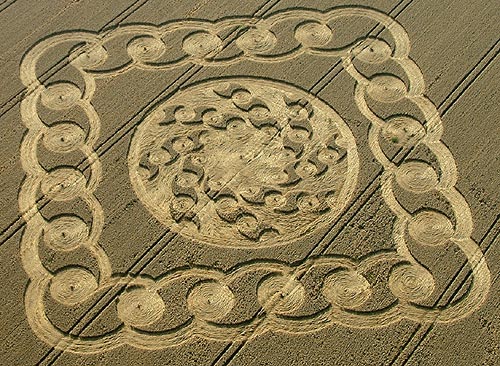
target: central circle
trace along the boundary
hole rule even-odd
[[[359,165],[355,141],[350,129],[334,110],[316,97],[290,85],[262,79],[234,78],[222,81],[208,81],[183,89],[153,110],[139,126],[132,141],[129,156],[129,165],[131,181],[137,196],[155,217],[174,231],[198,241],[221,246],[246,247],[263,247],[283,244],[298,240],[305,240],[317,230],[328,227],[344,208],[355,187]]]

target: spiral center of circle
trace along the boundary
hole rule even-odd
[[[178,92],[151,112],[139,126],[133,138],[129,155],[130,178],[135,192],[148,210],[161,222],[175,231],[193,239],[220,246],[257,247],[277,245],[303,238],[330,224],[343,209],[351,195],[357,180],[359,161],[354,138],[348,126],[332,108],[315,96],[287,84],[262,79],[232,78],[221,81],[208,81],[188,87]]]

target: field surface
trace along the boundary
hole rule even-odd
[[[155,0],[0,0],[0,264],[0,365],[199,365],[203,366],[300,365],[500,365],[500,118],[500,9],[497,1],[378,0],[374,1],[228,0],[165,1]]]

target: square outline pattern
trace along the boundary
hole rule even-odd
[[[440,139],[443,131],[441,118],[435,106],[424,94],[425,86],[421,69],[409,58],[410,42],[405,29],[388,15],[368,8],[344,7],[323,12],[315,10],[286,10],[261,18],[241,17],[207,21],[179,20],[161,25],[127,25],[98,33],[75,31],[63,32],[40,41],[25,56],[20,67],[20,77],[27,90],[21,106],[22,120],[28,130],[21,144],[20,155],[26,175],[19,192],[19,208],[27,224],[22,238],[20,252],[24,268],[30,279],[25,295],[26,316],[33,331],[39,338],[54,348],[77,353],[102,352],[125,344],[144,349],[159,349],[177,345],[195,336],[222,341],[243,340],[269,330],[291,333],[311,332],[336,324],[360,328],[382,327],[405,318],[418,322],[448,322],[468,316],[486,299],[490,286],[490,273],[483,254],[471,237],[473,222],[469,206],[456,187],[457,171],[453,156]],[[97,78],[106,78],[126,73],[129,69],[165,70],[187,65],[222,66],[248,60],[264,63],[274,63],[292,59],[302,54],[341,58],[343,67],[356,81],[354,103],[371,124],[368,141],[371,151],[383,168],[380,186],[383,200],[397,217],[392,231],[396,250],[375,252],[358,259],[340,255],[311,256],[294,265],[278,261],[260,260],[241,264],[228,272],[196,266],[171,270],[158,278],[113,273],[109,258],[99,244],[99,238],[104,226],[104,212],[94,193],[101,180],[102,170],[100,159],[94,148],[100,133],[100,118],[92,104]],[[129,289],[120,295],[117,310],[124,327],[105,335],[86,338],[65,333],[52,324],[45,311],[44,296],[48,290],[55,301],[67,306],[80,304],[97,292],[109,289],[117,285],[127,285]],[[469,291],[453,304],[442,307],[418,304],[434,292],[434,276],[410,254],[406,241],[407,232],[418,244],[438,246],[450,241],[466,256],[473,278]],[[417,139],[411,144],[424,146],[434,154],[439,165],[439,176],[427,162],[406,160],[397,165],[384,153],[379,141],[389,125],[368,106],[367,95],[373,100],[385,102],[411,101],[425,117],[425,124],[409,118],[391,123],[392,129],[415,128]],[[158,291],[177,280],[194,276],[202,278],[187,294],[187,306],[193,316],[188,322],[167,331],[148,331],[147,327],[162,317],[165,305]],[[270,273],[259,283],[257,294],[263,310],[249,321],[231,325],[219,321],[229,312],[235,303],[234,295],[228,284],[242,274],[262,270]],[[78,70],[85,83],[84,91],[68,79],[45,86],[37,77],[35,66],[42,55],[64,42],[85,43],[67,55],[71,66]],[[381,24],[393,39],[393,47],[380,38],[364,38],[340,48],[326,48],[331,36],[328,23],[352,16],[365,18]],[[41,238],[54,250],[69,251],[83,245],[96,260],[100,270],[98,278],[84,267],[65,267],[53,273],[44,266],[38,254]],[[370,285],[361,273],[381,261],[393,263],[387,284],[397,300],[387,308],[367,312],[355,310],[371,296]],[[392,186],[396,183],[413,194],[437,190],[447,200],[454,213],[454,224],[442,213],[425,208],[412,215],[398,200]],[[306,272],[325,267],[329,273],[322,285],[322,294],[331,304],[321,311],[306,317],[292,315],[304,300],[305,290],[300,280]],[[39,211],[38,197],[40,190],[49,200],[68,201],[79,197],[92,211],[92,224],[88,225],[75,215],[62,215],[47,221]],[[84,154],[91,173],[88,179],[76,168],[62,166],[46,171],[39,162],[37,149],[41,141],[51,150],[61,153],[78,150]],[[266,55],[279,36],[270,31],[273,25],[288,19],[304,20],[294,33],[300,46],[285,54]],[[72,123],[44,124],[38,113],[39,101],[49,109],[60,110],[79,108],[88,118],[89,132]],[[118,69],[94,71],[107,60],[106,42],[123,35],[135,36],[126,48],[131,60]],[[182,44],[186,56],[170,62],[154,63],[166,50],[162,37],[169,33],[183,28],[196,29]],[[356,66],[355,59],[375,65],[390,59],[400,66],[409,81],[408,86],[395,75],[382,73],[368,78]],[[223,43],[218,35],[237,26],[249,27],[235,43],[242,51],[237,58],[216,59]]]

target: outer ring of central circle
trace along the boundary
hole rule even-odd
[[[321,105],[322,109],[330,112],[336,117],[338,122],[335,126],[347,143],[345,147],[347,151],[347,172],[345,176],[345,181],[338,198],[338,202],[343,202],[334,216],[330,214],[328,222],[330,227],[338,217],[345,209],[353,194],[357,184],[360,163],[355,138],[346,122],[338,114],[331,106],[320,98],[299,87],[278,81],[273,79],[247,76],[244,77],[238,76],[219,79],[209,79],[191,84],[185,87],[168,98],[163,100],[159,103],[146,116],[134,133],[130,144],[128,156],[129,176],[133,189],[137,196],[144,206],[153,216],[170,229],[172,229],[171,225],[159,219],[165,214],[150,197],[147,191],[142,184],[138,184],[136,180],[134,169],[138,162],[138,153],[143,133],[142,127],[147,118],[153,114],[160,106],[173,99],[180,93],[184,93],[192,87],[198,88],[201,86],[210,87],[222,82],[235,82],[235,83],[247,81],[254,82],[258,81],[262,85],[267,85],[275,88],[280,86],[285,90],[292,90],[296,93],[306,96],[312,101]],[[208,245],[217,247],[255,249],[281,246],[296,242],[299,238],[295,238],[284,240],[278,240],[273,243],[254,243],[254,245],[229,244],[224,245],[215,240],[211,241],[198,237],[194,237],[180,231],[176,231],[177,234]],[[325,228],[321,227],[320,229],[313,230],[309,233],[300,237],[301,241],[308,242],[320,230]]]

